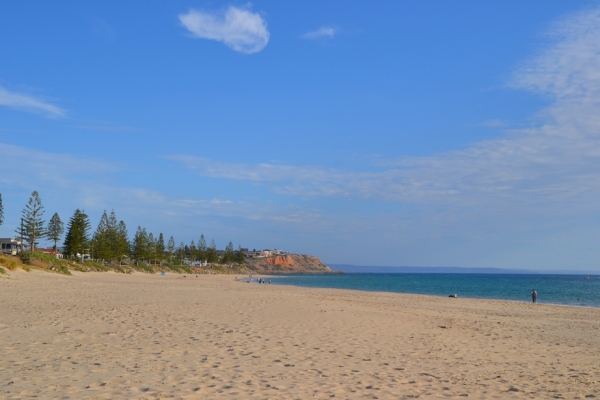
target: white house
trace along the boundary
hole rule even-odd
[[[15,255],[20,251],[21,247],[21,242],[18,240],[10,238],[0,238],[0,252],[5,254],[14,255]]]

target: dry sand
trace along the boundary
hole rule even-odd
[[[0,278],[0,398],[144,398],[218,398],[307,399],[311,398],[374,399],[459,397],[487,398],[600,398],[600,309],[580,309],[502,301],[491,301],[248,284],[234,281],[234,276],[125,275],[112,273],[90,273],[65,276],[50,273],[18,271]]]

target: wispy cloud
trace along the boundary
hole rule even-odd
[[[45,114],[50,117],[65,117],[67,114],[65,110],[46,101],[29,95],[13,92],[1,87],[0,88],[0,105],[25,111]]]
[[[337,29],[333,27],[329,26],[325,26],[316,30],[305,33],[302,37],[306,39],[314,39],[329,38],[333,38],[337,33]]]
[[[107,22],[100,18],[94,18],[91,22],[91,29],[94,34],[98,37],[108,42],[111,42],[115,40],[117,36],[115,31],[113,27],[108,24]]]
[[[103,132],[112,133],[128,133],[135,132],[139,131],[139,128],[133,126],[119,125],[115,125],[109,122],[102,122],[90,121],[88,122],[84,122],[78,125],[74,125],[70,126],[70,128]]]
[[[595,208],[600,192],[600,9],[572,15],[553,28],[553,43],[518,69],[511,84],[515,87],[534,91],[551,97],[554,101],[540,113],[542,123],[527,129],[508,130],[503,138],[478,142],[465,149],[424,157],[407,157],[396,160],[382,160],[370,170],[359,172],[316,166],[302,166],[267,164],[252,165],[229,163],[186,156],[172,157],[205,177],[242,180],[264,184],[277,193],[307,197],[343,197],[355,199],[374,199],[419,204],[435,203],[471,207],[502,203],[520,207],[543,206],[559,210],[567,202],[577,202],[581,207]],[[492,121],[489,125],[500,126],[499,121]]]
[[[185,14],[179,15],[179,19],[182,25],[197,38],[214,40],[222,42],[233,50],[248,54],[259,52],[267,45],[270,35],[265,21],[258,13],[254,13],[246,9],[231,6],[222,14],[192,10]]]
[[[97,175],[115,172],[122,168],[118,165],[100,160],[85,157],[81,157],[68,154],[52,153],[24,147],[0,143],[0,170],[11,170],[9,174],[0,174],[0,183],[24,187],[28,187],[41,182],[61,190],[69,189],[74,180],[78,177],[93,175],[97,178]]]
[[[103,209],[115,209],[119,217],[127,222],[131,232],[138,225],[153,227],[187,239],[199,236],[198,220],[212,219],[211,226],[204,226],[204,233],[224,232],[231,236],[231,229],[223,225],[223,220],[235,219],[237,225],[246,223],[285,224],[302,224],[309,220],[318,225],[318,214],[313,210],[307,210],[291,205],[279,206],[219,197],[191,197],[173,193],[165,193],[151,188],[130,186],[123,182],[115,184],[114,174],[128,170],[125,166],[99,159],[67,154],[48,152],[30,148],[0,143],[0,170],[11,172],[0,175],[0,188],[2,192],[7,220],[3,228],[11,230],[18,223],[21,209],[27,197],[34,189],[40,192],[47,209],[60,212],[61,217],[67,217],[77,208],[85,208],[95,225]],[[14,208],[15,198],[22,198],[23,203]]]
[[[488,128],[502,128],[507,126],[508,125],[507,121],[506,121],[499,119],[491,119],[485,121],[478,125],[480,126]]]

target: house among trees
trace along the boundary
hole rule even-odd
[[[0,252],[4,254],[14,255],[18,255],[16,254],[21,251],[21,242],[18,240],[10,238],[0,238]]]
[[[58,259],[62,259],[63,258],[63,254],[59,251],[52,248],[37,248],[36,250],[41,252],[47,254],[51,255]]]

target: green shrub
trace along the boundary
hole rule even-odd
[[[30,251],[19,253],[19,258],[25,262],[33,260],[41,262],[49,266],[62,273],[69,274],[68,267],[71,263],[69,261],[62,259],[58,259],[54,256],[50,254],[44,253],[37,251],[32,252]]]
[[[61,266],[56,267],[57,272],[67,275],[71,275],[71,273],[68,267],[64,265],[59,265]]]
[[[94,271],[109,271],[109,268],[104,265],[103,263],[94,261],[85,261],[83,265],[89,268]]]
[[[0,267],[0,274],[7,274],[7,272],[3,269],[5,268]]]
[[[184,271],[189,274],[193,274],[192,270],[187,266],[186,265],[182,265],[181,268]]]
[[[147,264],[141,261],[138,261],[137,264],[137,269],[140,270],[150,273],[154,273],[155,271]]]
[[[164,263],[164,265],[173,271],[179,273],[181,273],[181,269],[177,266],[169,263]]]

